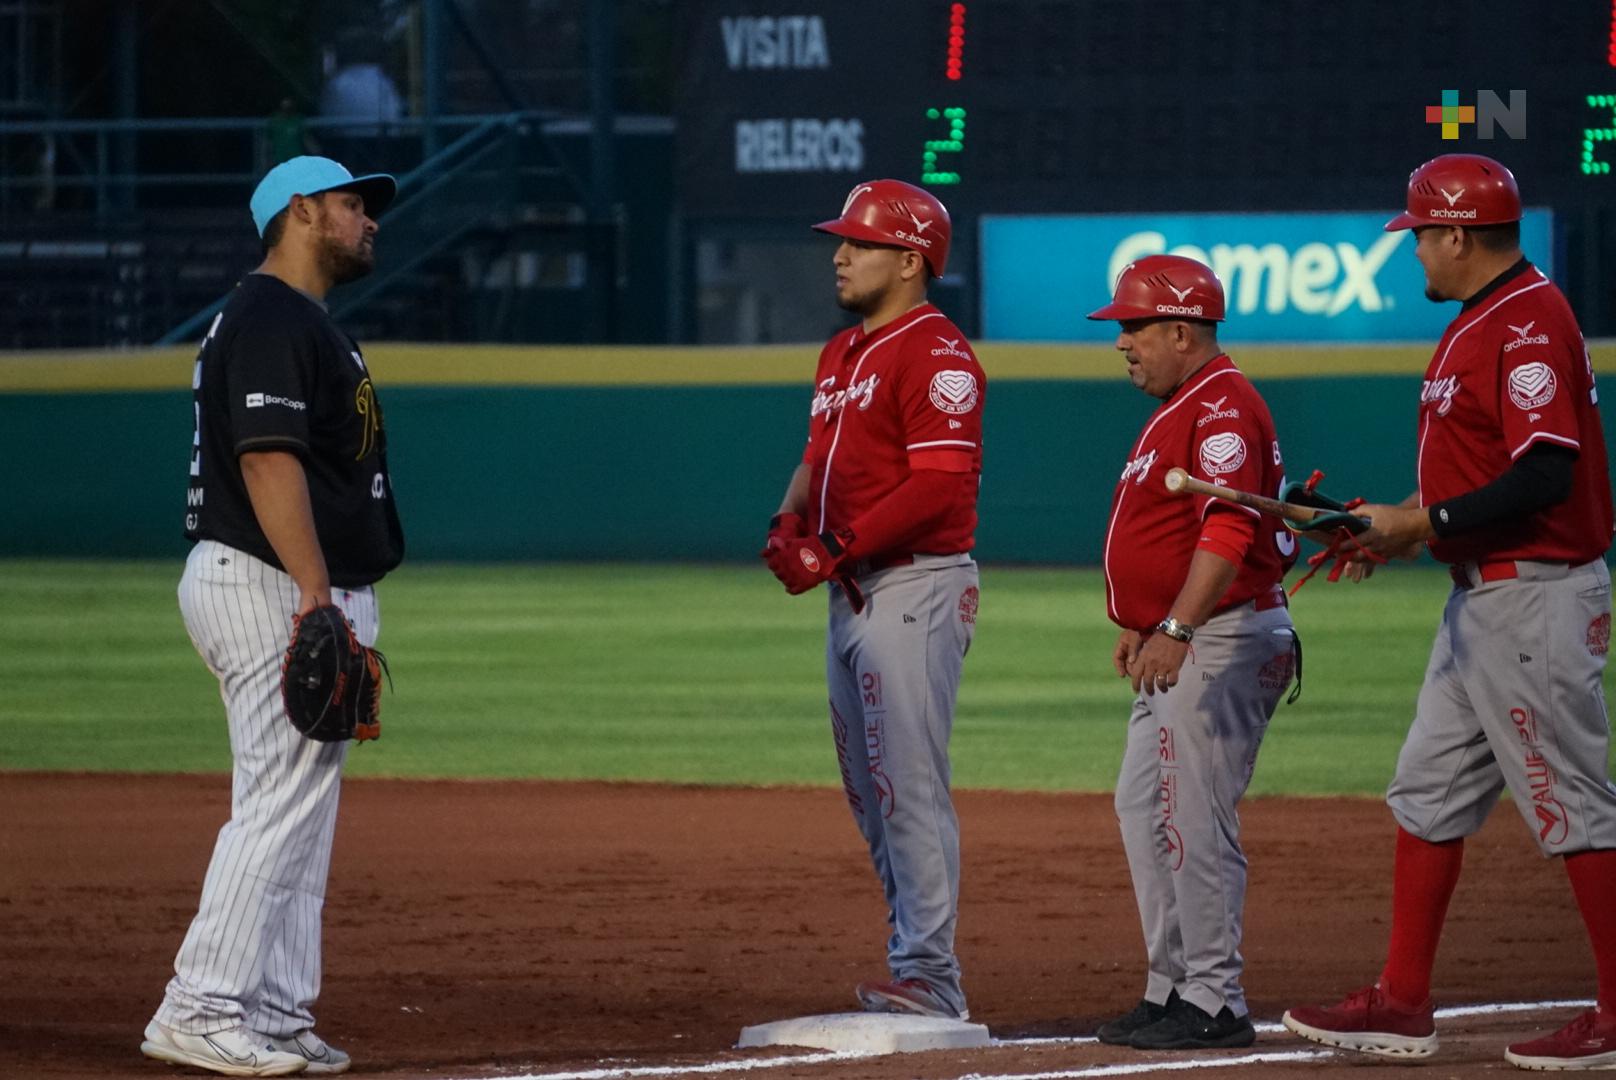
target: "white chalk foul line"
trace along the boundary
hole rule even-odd
[[[883,1055],[868,1052],[835,1051],[675,1066],[611,1066],[575,1071],[523,1074],[505,1080],[631,1080],[638,1077],[674,1077],[742,1073],[757,1070],[863,1059]],[[1333,1051],[1286,1051],[1258,1053],[1239,1057],[1112,1065],[1028,1074],[967,1074],[958,1080],[1073,1080],[1253,1064],[1307,1061],[1332,1056]],[[1446,1007],[1435,1011],[1437,1019],[1451,1019],[1475,1016],[1592,1007],[1594,1000],[1580,999],[1533,1002],[1494,1003]],[[1098,1042],[1093,1036],[1079,1037],[1040,1037],[1020,1039],[991,1039],[990,1047],[1030,1047],[1044,1045],[1078,1045]],[[1259,1032],[1269,1033],[1285,1031],[1280,1023],[1264,1022],[1254,1025]]]
[[[1568,1008],[1592,1008],[1596,1003],[1593,999],[1567,1000],[1535,1002],[1499,1003],[1446,1007],[1435,1010],[1435,1017],[1439,1019],[1521,1012],[1554,1010]]]
[[[1138,1075],[1194,1069],[1215,1069],[1257,1064],[1305,1062],[1333,1056],[1327,1051],[1285,1051],[1255,1053],[1236,1057],[1094,1066],[1075,1069],[1016,1074],[974,1073],[964,1075],[958,1080],[1085,1080],[1092,1078]]]
[[[1435,1017],[1440,1020],[1478,1016],[1577,1008],[1584,1009],[1592,1007],[1597,1003],[1591,999],[1533,1002],[1489,1003],[1446,1007],[1436,1010]],[[1070,1037],[1037,1037],[1003,1039],[995,1038],[989,1041],[991,1046],[1024,1047],[1047,1045],[1078,1045],[1098,1043],[1094,1036],[1074,1036]],[[1281,1033],[1287,1031],[1280,1022],[1264,1021],[1253,1024],[1257,1033]]]
[[[1202,1068],[1223,1068],[1243,1065],[1310,1061],[1335,1056],[1333,1051],[1303,1051],[1261,1052],[1237,1057],[1095,1066],[1024,1074],[973,1073],[962,1076],[958,1080],[1084,1080],[1095,1078],[1137,1075]],[[1563,1000],[1559,1001],[1500,1003],[1448,1007],[1435,1011],[1436,1018],[1442,1019],[1591,1007],[1596,1003],[1591,1000]],[[994,1039],[993,1046],[1024,1046],[1058,1044],[1077,1044],[1098,1042],[1092,1037],[1068,1038]],[[1264,1022],[1254,1025],[1259,1032],[1281,1032],[1285,1030],[1281,1023]]]
[[[829,1051],[802,1054],[707,1063],[694,1065],[605,1067],[588,1070],[529,1074],[505,1078],[505,1080],[626,1080],[637,1077],[665,1077],[706,1075],[861,1059],[881,1055],[875,1052],[853,1051]]]

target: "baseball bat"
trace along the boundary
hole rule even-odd
[[[1168,491],[1177,494],[1199,494],[1235,503],[1266,514],[1299,522],[1308,522],[1328,511],[1292,503],[1244,491],[1216,485],[1191,476],[1183,468],[1175,467],[1167,472],[1163,482]]]

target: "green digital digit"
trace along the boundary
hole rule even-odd
[[[1585,128],[1582,136],[1581,171],[1585,176],[1609,175],[1611,171],[1611,161],[1598,159],[1600,150],[1616,141],[1616,94],[1591,94],[1586,97],[1587,105],[1596,112],[1603,114],[1601,118],[1607,121],[1606,126]]]
[[[966,109],[958,106],[946,107],[933,107],[926,110],[927,120],[938,121],[946,125],[948,136],[941,138],[928,138],[923,144],[921,180],[924,185],[952,185],[961,183],[961,176],[957,169],[949,170],[941,155],[958,154],[963,150],[966,130]]]

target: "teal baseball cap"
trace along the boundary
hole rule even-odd
[[[386,174],[371,174],[355,177],[341,164],[328,158],[316,156],[299,156],[276,165],[259,182],[250,200],[250,207],[258,233],[262,236],[269,221],[287,206],[294,195],[308,196],[335,190],[353,191],[362,197],[368,217],[375,219],[388,207],[395,197],[397,186],[393,176]]]

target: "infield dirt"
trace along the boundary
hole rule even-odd
[[[356,1074],[414,1078],[495,1076],[619,1065],[674,1065],[745,1057],[730,1049],[745,1024],[854,1008],[853,984],[884,973],[885,909],[841,794],[831,789],[733,789],[580,783],[351,780],[345,784],[326,917],[320,1032],[353,1055]],[[228,777],[8,773],[0,778],[0,1076],[64,1079],[182,1075],[139,1056],[138,1045],[192,913],[215,833],[228,814]],[[964,864],[959,944],[973,1016],[999,1037],[1083,1035],[1139,998],[1144,954],[1109,796],[959,792]],[[1332,999],[1373,979],[1386,947],[1393,823],[1380,801],[1265,798],[1243,804],[1244,842],[1251,865],[1246,927],[1247,987],[1254,1017],[1274,1021],[1287,1005]],[[1505,802],[1471,843],[1437,966],[1438,1004],[1592,997],[1594,968],[1560,862],[1541,859],[1514,808]],[[1185,1060],[1082,1043],[915,1055],[770,1069],[769,1077],[954,1077]],[[1490,1017],[1443,1026],[1444,1048],[1426,1065],[1373,1064],[1375,1080],[1519,1074],[1500,1059],[1505,1042],[1563,1023],[1564,1014]],[[1343,1054],[1307,1064],[1250,1065],[1201,1075],[1290,1079],[1370,1064]],[[1282,1034],[1263,1034],[1255,1050],[1318,1049]]]

